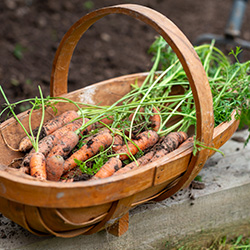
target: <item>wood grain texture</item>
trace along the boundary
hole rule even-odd
[[[111,226],[108,230],[109,233],[119,237],[120,236],[122,235],[128,230],[129,226],[129,213],[127,213],[119,219],[116,223]]]

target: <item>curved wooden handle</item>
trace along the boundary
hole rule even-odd
[[[117,13],[127,15],[142,21],[150,26],[162,36],[171,47],[178,57],[188,78],[193,94],[196,110],[197,125],[196,126],[196,138],[198,140],[206,145],[210,145],[212,141],[214,122],[212,97],[210,88],[206,74],[202,65],[193,47],[184,34],[179,29],[176,25],[163,15],[158,12],[143,6],[132,4],[124,4],[103,8],[92,12],[83,17],[70,28],[63,38],[59,46],[54,59],[51,77],[51,96],[58,96],[67,93],[67,86],[69,66],[73,52],[79,40],[88,28],[98,20],[107,15]],[[183,186],[188,184],[198,173],[207,159],[210,150],[203,149],[194,157],[193,157],[187,171],[178,183],[174,189],[178,191]]]

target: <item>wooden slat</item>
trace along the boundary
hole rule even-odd
[[[213,141],[212,146],[218,149],[228,141],[237,129],[240,121],[235,119],[235,117],[236,111],[234,111],[231,116],[232,118],[229,122],[225,122],[220,124],[215,128],[213,136]],[[209,156],[210,157],[217,151],[211,150]]]
[[[1,170],[0,181],[1,185],[0,192],[0,196],[28,205],[43,207],[66,208],[94,206],[121,199],[134,194],[147,188],[152,186],[154,175],[154,169],[142,169],[135,174],[130,172],[124,179],[124,176],[114,176],[98,180],[93,180],[86,182],[61,183],[45,181],[44,182],[38,181],[33,177],[34,181],[29,178],[25,179],[18,176],[14,176],[7,172]]]
[[[176,178],[186,171],[190,161],[192,154],[193,143],[189,143],[182,147],[181,147],[174,151],[161,158],[158,163],[160,165],[156,167],[156,171],[154,185],[158,185],[168,180],[172,180],[172,179]]]
[[[120,236],[122,235],[128,230],[129,226],[129,213],[127,213],[119,219],[116,223],[109,228],[108,227],[108,231],[109,233],[119,237]]]

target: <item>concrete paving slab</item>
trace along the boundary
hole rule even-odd
[[[141,205],[130,211],[130,220],[129,229],[125,234],[118,238],[109,234],[104,230],[101,232],[88,236],[80,236],[69,239],[65,239],[53,237],[42,238],[33,235],[28,232],[6,218],[1,216],[0,233],[0,249],[24,249],[28,250],[34,249],[38,250],[47,249],[84,249],[88,250],[99,249],[123,250],[144,249],[166,249],[177,242],[189,238],[194,240],[198,240],[197,235],[207,231],[211,235],[229,232],[242,228],[250,234],[250,143],[244,149],[242,140],[248,136],[248,132],[244,130],[236,132],[232,138],[221,149],[225,154],[224,158],[220,153],[215,153],[207,162],[200,174],[202,181],[205,185],[205,189],[186,189],[179,192],[172,197],[164,201],[156,203],[151,202]]]

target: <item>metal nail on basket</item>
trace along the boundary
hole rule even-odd
[[[1,136],[0,141],[1,154],[0,159],[0,212],[12,220],[36,235],[54,235],[60,237],[72,237],[83,234],[91,234],[107,228],[110,233],[119,236],[128,230],[129,212],[131,208],[150,200],[160,201],[167,198],[189,184],[199,172],[208,158],[214,153],[207,149],[200,150],[195,156],[192,154],[193,146],[192,142],[143,167],[125,174],[114,176],[99,180],[67,183],[44,181],[39,181],[34,178],[24,174],[19,174],[12,168],[8,167],[12,160],[23,155],[19,152],[12,151],[6,144],[6,138],[11,146],[16,147],[24,134],[22,128],[16,123],[15,119],[11,118],[0,125]],[[192,45],[176,25],[163,15],[149,8],[132,4],[125,4],[100,9],[92,12],[83,17],[74,24],[65,35],[58,48],[54,60],[51,78],[51,96],[64,96],[75,101],[87,100],[97,104],[101,99],[103,105],[110,105],[115,102],[120,94],[124,95],[130,91],[131,83],[137,80],[138,84],[142,83],[148,73],[140,73],[122,76],[101,82],[67,94],[67,85],[69,66],[74,49],[84,32],[99,19],[110,14],[124,14],[144,22],[158,32],[172,48],[181,62],[189,81],[193,93],[196,110],[197,123],[196,128],[196,138],[206,145],[218,148],[224,144],[232,135],[238,127],[238,123],[233,116],[231,122],[223,123],[214,128],[214,123],[212,97],[209,84],[203,67]],[[74,105],[61,103],[58,107],[59,114],[69,109],[75,109]],[[18,116],[24,125],[28,128],[28,113],[24,112]],[[39,125],[41,110],[34,112],[33,125]],[[47,111],[45,119],[49,119],[50,115]]]

